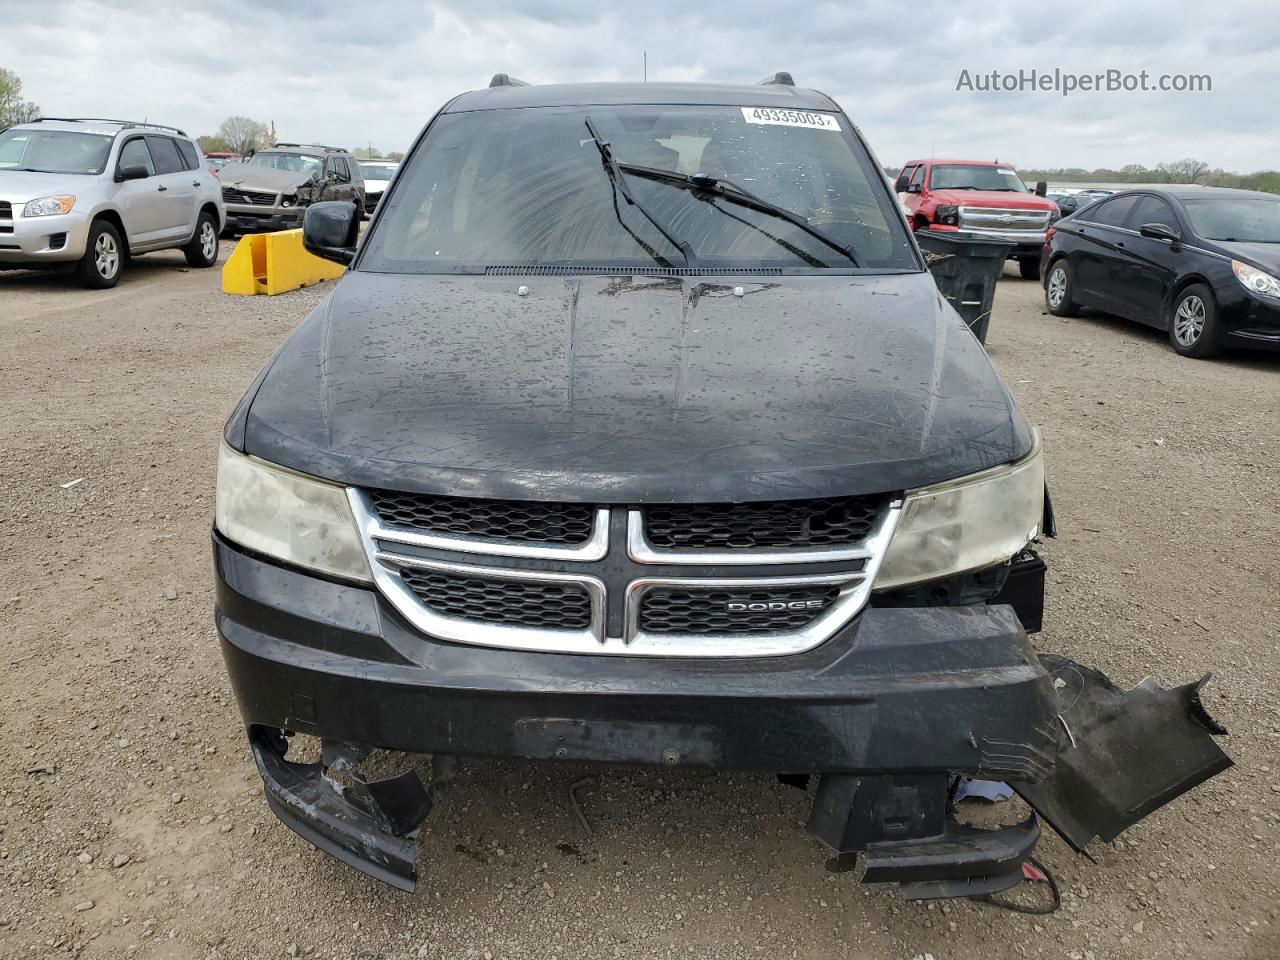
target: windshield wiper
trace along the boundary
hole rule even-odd
[[[733,181],[700,174],[688,175],[635,164],[621,163],[618,167],[625,172],[671,184],[698,192],[704,192],[736,204],[760,211],[790,223],[835,250],[846,258],[855,266],[861,266],[851,247],[794,212],[757,196]]]
[[[621,193],[627,204],[634,207],[674,246],[679,249],[685,260],[686,267],[696,265],[697,258],[688,242],[678,241],[667,228],[635,199],[627,182],[621,166],[613,155],[610,143],[602,138],[588,115],[585,119],[585,124],[601,156],[602,163],[610,180],[614,193],[614,207],[620,223],[653,257],[661,262],[669,262],[641,239],[623,223],[617,204],[617,194]]]

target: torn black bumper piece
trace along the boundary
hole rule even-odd
[[[255,762],[262,777],[269,807],[284,824],[321,850],[364,873],[407,892],[416,887],[417,828],[431,811],[431,800],[414,770],[380,781],[363,781],[356,777],[345,787],[327,775],[326,763],[297,763],[286,760],[287,740],[276,731],[256,726],[251,731],[250,740]]]
[[[1205,710],[1199,694],[1210,677],[1166,690],[1149,677],[1127,692],[1120,689],[1104,674],[1060,656],[1047,654],[1039,658],[1053,678],[1059,707],[1059,744],[1053,772],[1036,782],[1012,782],[1018,793],[1050,823],[1077,851],[1083,852],[1096,836],[1108,843],[1145,816],[1233,765],[1213,737],[1227,733]]]
[[[922,776],[863,776],[826,774],[820,778],[807,830],[834,854],[827,867],[836,871],[863,869],[862,882],[896,882],[907,899],[972,896],[1003,891],[1021,882],[1021,864],[1033,853],[1041,832],[1035,815],[1020,824],[989,830],[964,825],[951,818],[949,795],[951,777],[945,774]]]

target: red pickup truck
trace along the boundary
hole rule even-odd
[[[1008,258],[1017,260],[1023,279],[1039,279],[1039,261],[1048,226],[1060,217],[1058,207],[1044,196],[1047,185],[1042,181],[1031,191],[1012,166],[995,162],[929,159],[913,161],[904,165],[894,184],[912,229],[955,233],[962,236],[1005,240],[1015,244]]]

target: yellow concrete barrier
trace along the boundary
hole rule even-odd
[[[222,286],[225,293],[239,295],[274,295],[340,276],[345,269],[342,265],[314,256],[303,248],[301,228],[278,232],[244,235],[224,264],[222,272]]]

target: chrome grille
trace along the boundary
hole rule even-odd
[[[245,190],[229,187],[222,187],[223,200],[228,203],[262,206],[275,206],[280,194],[259,191]]]
[[[838,632],[865,606],[880,562],[901,513],[901,504],[882,497],[780,501],[747,508],[736,504],[644,507],[610,507],[436,496],[353,489],[347,492],[378,589],[407,621],[431,638],[475,645],[570,653],[676,657],[752,657],[789,655],[813,648]],[[665,544],[659,548],[648,542],[646,528]],[[610,530],[627,533],[610,543]],[[695,537],[676,536],[692,528]]]
[[[981,233],[1019,238],[1026,236],[1044,234],[1049,224],[1050,212],[1046,210],[989,208],[961,206],[959,212],[959,229],[973,233]]]
[[[442,615],[481,622],[550,629],[586,629],[591,623],[591,602],[588,592],[578,584],[513,582],[469,576],[454,573],[406,568],[401,571],[401,576],[409,588],[426,605]]]
[[[709,589],[699,590],[669,587],[654,588],[645,592],[640,602],[638,621],[641,630],[648,633],[673,634],[765,634],[797,629],[812,623],[839,595],[838,587],[814,585],[771,589]]]

